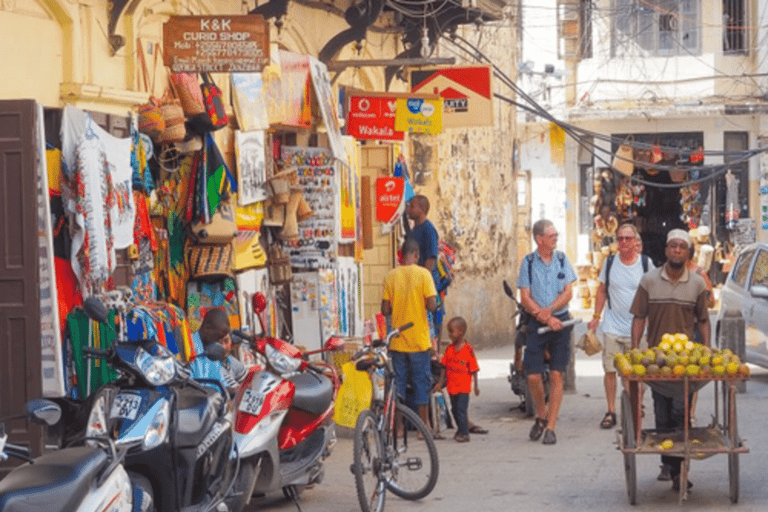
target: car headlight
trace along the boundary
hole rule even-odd
[[[158,446],[164,442],[167,436],[168,428],[170,417],[170,403],[163,399],[161,404],[155,413],[151,421],[143,438],[142,444],[145,450],[149,450]]]
[[[301,365],[302,361],[293,357],[287,355],[277,350],[269,344],[266,344],[265,349],[265,354],[270,365],[277,371],[282,374],[290,373],[298,370]]]
[[[86,429],[86,437],[102,437],[107,435],[107,398],[105,393],[101,393],[94,401],[89,416]]]
[[[136,364],[139,369],[148,383],[154,386],[163,386],[172,380],[175,375],[175,366],[173,356],[169,354],[162,357],[154,356],[150,354],[142,348],[138,348],[136,356]]]

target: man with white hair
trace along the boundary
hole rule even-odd
[[[687,231],[674,229],[668,233],[665,253],[667,260],[662,266],[647,273],[642,277],[630,310],[634,317],[632,325],[632,348],[638,347],[647,321],[648,325],[647,338],[648,346],[652,348],[659,344],[664,333],[684,333],[692,340],[694,336],[694,328],[698,329],[703,344],[709,345],[710,335],[710,328],[707,304],[708,296],[706,285],[702,276],[688,270],[687,264],[691,239]],[[657,431],[673,431],[683,426],[685,414],[684,401],[678,398],[670,398],[653,390],[655,420]],[[679,490],[680,486],[681,458],[661,455],[662,465],[668,465],[673,482],[673,490]],[[688,488],[693,485],[687,481]]]

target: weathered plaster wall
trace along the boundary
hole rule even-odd
[[[417,193],[423,193],[430,198],[432,205],[429,217],[435,224],[441,237],[457,249],[456,278],[446,297],[447,319],[457,315],[463,316],[468,322],[468,339],[477,347],[509,345],[511,337],[511,301],[503,294],[502,279],[516,281],[516,175],[513,150],[516,138],[514,112],[508,103],[494,99],[494,126],[488,127],[446,130],[443,134],[434,136],[415,136],[411,138],[412,169]],[[463,36],[476,46],[507,74],[513,78],[515,47],[512,24],[508,21],[493,26],[465,29]],[[496,79],[493,90],[507,97],[514,97],[508,88]],[[442,55],[459,55],[446,44],[440,49],[445,51]],[[441,339],[448,340],[445,331]]]

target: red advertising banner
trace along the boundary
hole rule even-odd
[[[404,141],[404,132],[395,131],[395,115],[398,96],[394,95],[353,94],[349,96],[347,127],[347,134],[359,139],[387,140]]]
[[[377,219],[381,222],[388,222],[392,220],[404,198],[404,178],[394,177],[379,177],[376,182],[376,213]]]

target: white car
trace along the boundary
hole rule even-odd
[[[745,361],[751,363],[768,368],[768,244],[758,243],[744,247],[739,254],[722,289],[720,309],[717,316],[716,331],[718,341],[722,317],[728,309],[740,310],[745,320],[746,332]]]

